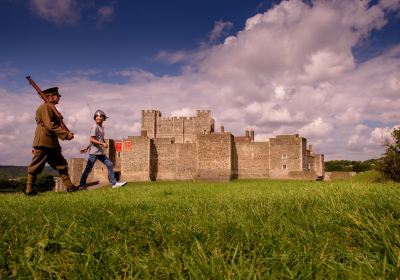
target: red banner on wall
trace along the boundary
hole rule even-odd
[[[125,140],[124,142],[124,146],[126,147],[124,147],[126,151],[131,151],[132,147],[132,141],[130,140]]]
[[[116,152],[122,152],[122,142],[121,141],[117,141],[116,140],[115,145]]]

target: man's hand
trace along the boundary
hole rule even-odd
[[[68,140],[72,140],[74,138],[74,134],[71,132],[69,132],[66,138]]]
[[[106,148],[108,148],[108,144],[107,143],[103,143],[103,147]]]

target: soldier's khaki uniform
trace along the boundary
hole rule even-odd
[[[44,103],[37,108],[35,118],[37,125],[33,142],[33,157],[28,169],[28,173],[26,193],[30,193],[32,190],[32,186],[35,181],[38,174],[42,172],[46,162],[53,168],[59,171],[61,177],[66,188],[73,186],[68,174],[68,166],[66,161],[61,152],[61,147],[58,141],[58,138],[65,140],[69,133],[61,128],[61,120],[56,116],[54,112],[48,104]]]

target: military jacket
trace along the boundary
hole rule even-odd
[[[59,138],[63,140],[68,136],[68,132],[61,128],[61,119],[57,117],[51,107],[44,103],[38,107],[36,111],[36,115],[35,119],[37,124],[34,138],[33,143],[33,147],[45,147],[57,149],[62,149],[57,139]]]

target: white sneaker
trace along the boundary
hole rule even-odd
[[[119,182],[115,183],[112,187],[113,188],[118,188],[126,185],[128,183],[126,182]]]

